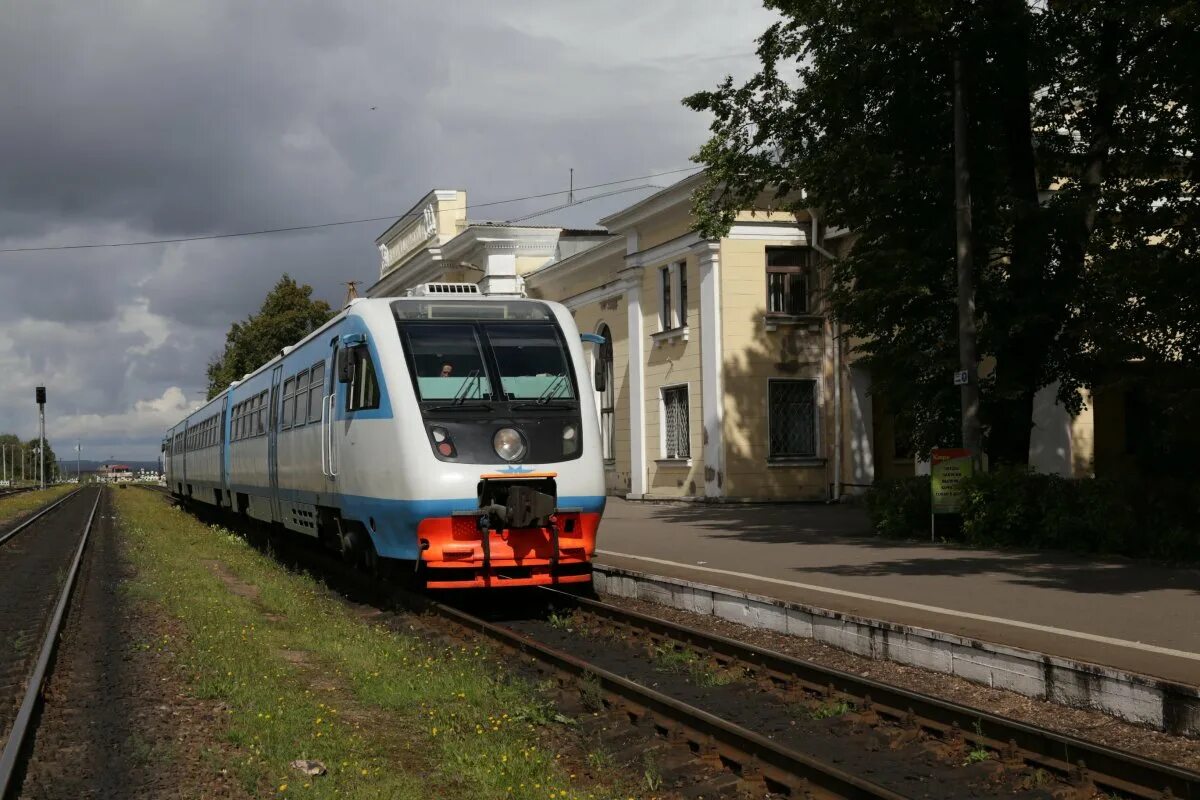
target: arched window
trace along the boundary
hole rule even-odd
[[[615,389],[613,375],[613,346],[610,328],[602,323],[596,333],[604,338],[604,342],[597,346],[596,375],[596,385],[602,387],[598,393],[602,450],[603,460],[608,461],[615,461],[615,446],[614,442],[615,426]]]

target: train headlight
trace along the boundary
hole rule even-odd
[[[563,451],[564,455],[572,455],[579,449],[579,429],[575,424],[570,423],[565,425],[562,432],[563,444]]]
[[[523,437],[520,432],[513,428],[506,427],[497,431],[493,438],[494,449],[498,456],[507,461],[516,461],[525,455],[527,447]]]

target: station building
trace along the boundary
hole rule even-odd
[[[813,214],[749,209],[739,214],[726,237],[706,240],[696,232],[690,198],[703,176],[694,175],[600,220],[596,228],[582,229],[470,221],[464,190],[432,190],[375,240],[381,255],[380,279],[367,291],[373,297],[401,295],[418,284],[443,281],[479,283],[483,292],[518,293],[563,303],[572,311],[580,332],[603,335],[607,344],[590,347],[591,369],[607,373],[606,390],[597,395],[609,493],[636,499],[828,500],[863,491],[876,480],[915,474],[927,465],[898,448],[888,413],[871,390],[871,374],[857,363],[853,347],[829,315],[821,290],[829,283],[829,264],[850,246],[850,231],[824,228]],[[1091,411],[1073,419],[1055,403],[1052,386],[1039,395],[1031,460],[1036,468],[1065,475],[1092,474]]]

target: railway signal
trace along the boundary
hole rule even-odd
[[[35,392],[35,398],[39,408],[39,446],[38,450],[39,472],[39,481],[41,490],[46,488],[45,477],[45,461],[44,457],[45,447],[45,414],[46,390],[44,386],[37,386]]]

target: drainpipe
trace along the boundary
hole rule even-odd
[[[843,437],[842,430],[842,392],[840,324],[835,320],[831,320],[833,375],[834,439],[833,476],[831,502],[840,501],[842,486]],[[809,209],[811,224],[810,247],[829,261],[834,261],[837,257],[819,243],[819,230],[817,212],[813,209]]]

